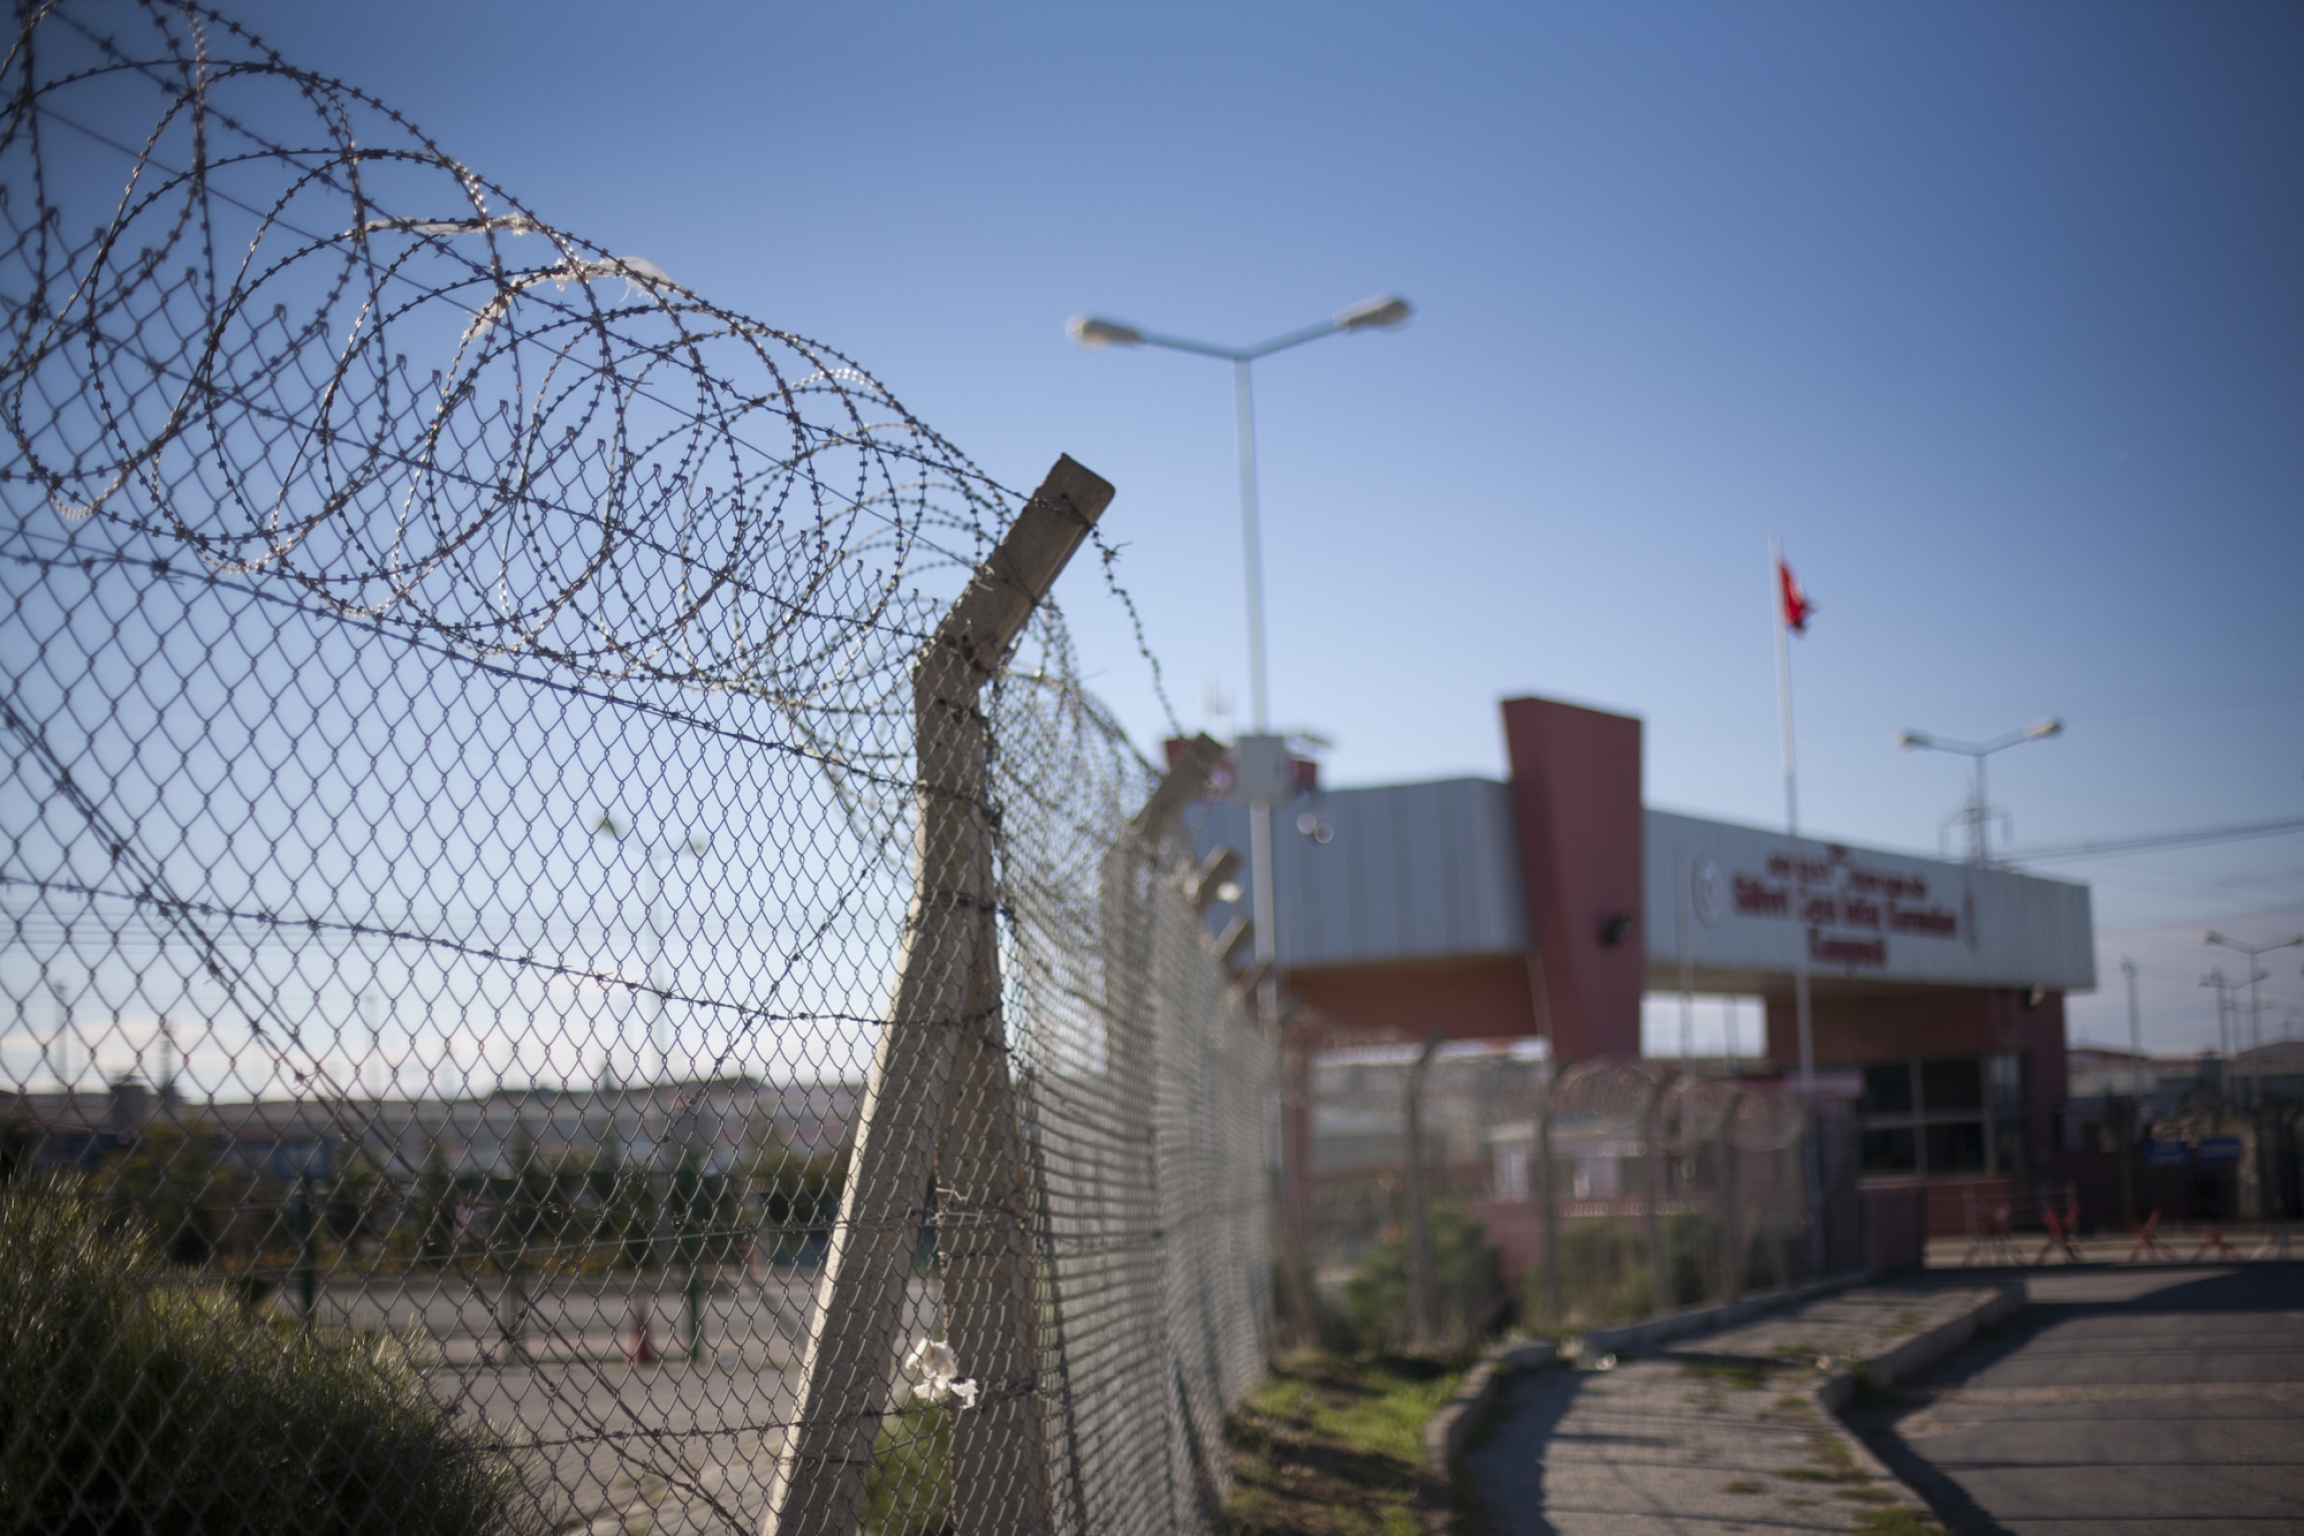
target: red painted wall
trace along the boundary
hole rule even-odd
[[[1539,698],[1505,700],[1502,710],[1528,908],[1554,1058],[1561,1061],[1639,1054],[1644,945],[1641,933],[1643,838],[1641,721]],[[1604,942],[1603,930],[1615,919],[1629,918],[1613,945]]]
[[[1355,1034],[1422,1038],[1443,1027],[1451,1039],[1522,1038],[1538,1034],[1527,965],[1523,956],[1501,955],[1337,965],[1283,971],[1283,986],[1317,1013],[1315,1044],[1326,1045]]]

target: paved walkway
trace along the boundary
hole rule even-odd
[[[1646,1536],[1650,1533],[1848,1531],[1865,1528],[1912,1532],[1934,1529],[1900,1486],[1815,1403],[1819,1355],[1850,1364],[1873,1357],[1990,1299],[1992,1289],[1919,1284],[1871,1286],[1844,1292],[1748,1324],[1671,1342],[1662,1353],[1600,1370],[1546,1370],[1509,1385],[1499,1426],[1463,1458],[1492,1529],[1504,1536]]]
[[[2029,1277],[2031,1307],[2006,1330],[1968,1346],[1852,1416],[1853,1423],[1956,1530],[2032,1536],[2096,1533],[2166,1536],[2179,1532],[2304,1532],[2304,1263],[2227,1267],[2036,1271]]]

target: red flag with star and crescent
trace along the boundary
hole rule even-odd
[[[1785,561],[1779,556],[1777,563],[1783,624],[1794,634],[1804,635],[1807,622],[1816,609],[1802,589]]]

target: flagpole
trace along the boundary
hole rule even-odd
[[[1814,1068],[1804,888],[1798,826],[1795,746],[1789,656],[1789,635],[1786,610],[1788,593],[1780,539],[1770,539],[1770,573],[1771,607],[1774,615],[1781,740],[1788,838],[1792,859],[1792,915],[1796,930],[1794,973],[1800,1088],[1804,1097],[1814,1093]]]
[[[1795,587],[1783,562],[1780,539],[1771,538],[1771,578],[1774,600],[1782,753],[1784,767],[1788,840],[1792,856],[1791,891],[1795,929],[1794,979],[1799,1061],[1799,1092],[1803,1122],[1803,1171],[1805,1220],[1812,1276],[1821,1276],[1826,1261],[1823,1222],[1823,1170],[1816,1108],[1804,870],[1798,831],[1796,775],[1789,655],[1789,610]]]

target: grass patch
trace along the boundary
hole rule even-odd
[[[1387,1356],[1350,1359],[1326,1355],[1300,1355],[1280,1360],[1254,1396],[1227,1421],[1235,1481],[1222,1522],[1227,1536],[1415,1536],[1439,1492],[1423,1467],[1424,1424],[1456,1393],[1462,1369],[1429,1361]]]
[[[1807,1467],[1794,1467],[1778,1471],[1775,1475],[1786,1480],[1805,1483],[1836,1483],[1842,1480],[1840,1474],[1829,1470]]]
[[[1798,1395],[1788,1393],[1778,1397],[1773,1404],[1771,1411],[1777,1414],[1798,1417],[1813,1417],[1814,1409],[1810,1401]]]
[[[1854,1530],[1861,1536],[1949,1536],[1944,1527],[1929,1517],[1907,1506],[1899,1506],[1864,1512]]]
[[[1722,1491],[1726,1493],[1747,1495],[1762,1493],[1762,1485],[1747,1479],[1736,1479],[1724,1485]]]
[[[1920,1330],[1921,1318],[1918,1312],[1908,1309],[1899,1312],[1889,1327],[1883,1330],[1883,1337],[1897,1337],[1915,1334]]]
[[[1866,1476],[1859,1467],[1846,1445],[1835,1435],[1827,1432],[1813,1436],[1812,1445],[1819,1460],[1828,1464],[1839,1478],[1846,1480],[1866,1480]]]

